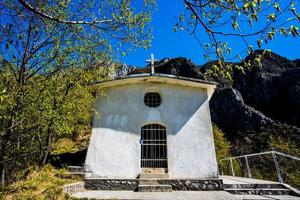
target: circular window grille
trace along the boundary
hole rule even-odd
[[[146,93],[144,97],[144,101],[145,105],[149,106],[150,107],[158,107],[161,103],[161,98],[160,94],[159,94],[155,92],[148,92],[150,93]]]

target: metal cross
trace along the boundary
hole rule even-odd
[[[154,55],[155,54],[151,53],[151,59],[148,59],[144,62],[147,62],[151,64],[151,75],[154,75],[155,71],[154,69],[154,65],[155,61],[158,61],[154,59]]]

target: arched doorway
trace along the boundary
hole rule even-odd
[[[167,168],[167,144],[166,131],[166,127],[163,126],[159,124],[146,124],[148,125],[144,125],[141,129],[141,167],[144,168]]]

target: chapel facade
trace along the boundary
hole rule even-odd
[[[192,179],[217,178],[218,174],[209,105],[209,101],[216,87],[215,83],[203,80],[175,76],[163,74],[138,74],[96,83],[93,85],[100,88],[102,92],[98,97],[96,103],[96,113],[94,117],[92,133],[85,163],[86,179],[108,179],[133,180],[146,174],[160,174],[166,179]]]

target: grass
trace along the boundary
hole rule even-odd
[[[25,180],[16,182],[6,187],[4,191],[0,196],[1,200],[31,200],[59,200],[72,199],[68,195],[63,192],[62,186],[68,184],[80,181],[80,178],[74,178],[64,169],[56,169],[50,165],[46,165],[40,170],[36,170],[32,169],[28,175]]]

